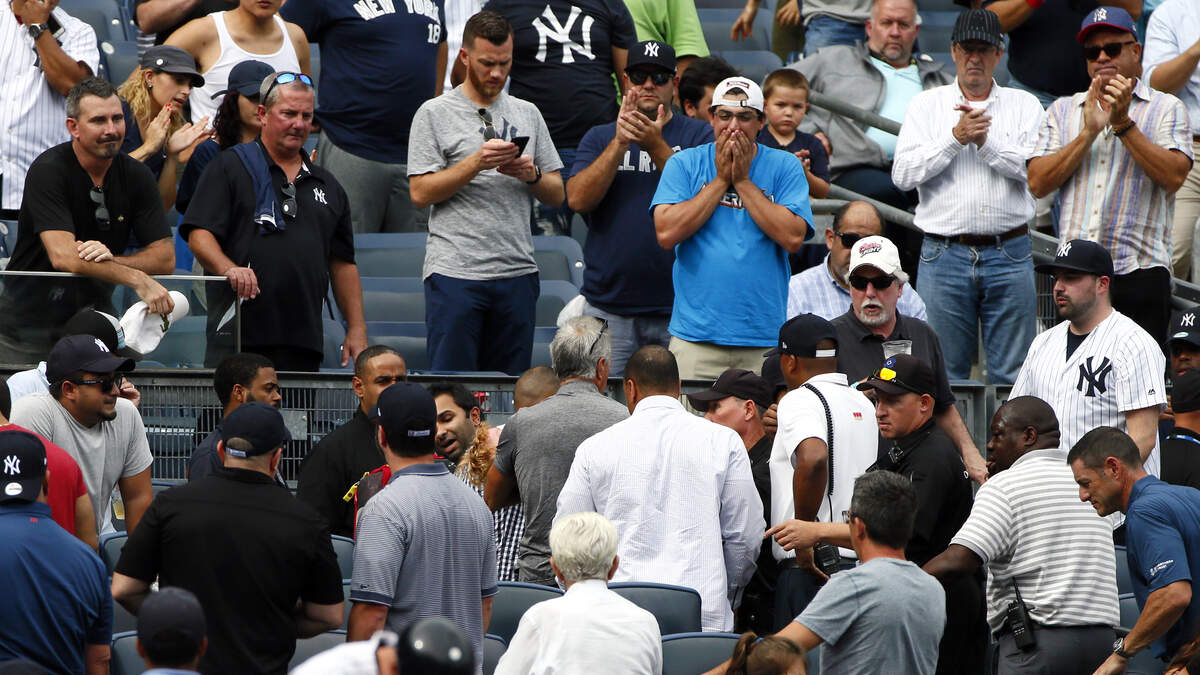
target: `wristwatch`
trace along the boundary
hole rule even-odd
[[[1113,644],[1113,653],[1116,655],[1127,659],[1132,657],[1131,653],[1127,652],[1123,649],[1124,645],[1123,641],[1123,637],[1116,639]]]
[[[543,175],[539,166],[535,166],[535,170],[536,174],[535,178],[531,181],[527,181],[526,184],[532,185],[535,184],[541,180]]]
[[[32,39],[36,41],[42,33],[48,29],[48,24],[44,23],[30,24],[27,29]]]

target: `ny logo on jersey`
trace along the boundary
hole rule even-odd
[[[1056,252],[1056,257],[1065,257],[1069,255],[1072,244],[1069,240],[1068,242],[1061,243]]]
[[[538,62],[546,61],[548,39],[550,38],[562,45],[562,63],[570,64],[575,62],[573,52],[577,52],[583,57],[589,60],[595,60],[591,45],[591,29],[594,23],[594,18],[586,15],[581,23],[582,45],[571,38],[570,34],[583,11],[578,7],[573,5],[565,23],[561,23],[547,4],[541,16],[534,19],[532,25],[539,35],[539,47],[535,57]],[[541,20],[544,18],[549,26]]]
[[[654,42],[646,42],[644,49],[644,56],[649,57],[657,58],[659,54],[659,44]]]
[[[5,474],[14,475],[19,475],[20,473],[19,458],[13,454],[4,459],[4,466],[3,470]]]
[[[323,204],[327,204],[326,197],[324,191],[319,188],[315,187],[313,189],[314,199],[319,202]]]
[[[1106,356],[1097,368],[1093,362],[1094,357],[1088,357],[1085,364],[1079,364],[1079,377],[1076,388],[1087,397],[1095,397],[1097,390],[1101,395],[1107,391],[1106,380],[1112,369],[1112,363]],[[1086,383],[1086,392],[1084,388]]]

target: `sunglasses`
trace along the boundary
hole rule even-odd
[[[103,188],[98,186],[93,186],[89,193],[90,200],[96,205],[94,216],[98,226],[101,230],[107,231],[110,226],[110,216],[106,206]]]
[[[1114,42],[1096,46],[1088,46],[1083,48],[1083,53],[1087,61],[1094,61],[1099,58],[1101,51],[1110,58],[1114,58],[1120,54],[1124,46],[1137,43],[1135,41],[1127,41],[1123,42]]]
[[[313,87],[313,81],[309,76],[301,73],[284,72],[277,75],[267,90],[265,94],[261,97],[263,101],[267,101],[274,88],[278,85],[291,83],[298,80],[309,87]]]
[[[881,291],[891,287],[896,280],[895,275],[885,275],[877,277],[866,277],[858,275],[849,275],[849,282],[853,288],[861,291],[866,289],[868,285],[873,286],[877,291]]]
[[[498,138],[498,136],[494,128],[492,116],[490,114],[485,108],[479,108],[477,113],[484,125],[483,136],[485,140],[492,140]]]
[[[101,390],[106,392],[109,391],[116,385],[123,381],[123,376],[114,375],[103,379],[77,379],[69,381],[77,385],[99,385]]]
[[[833,232],[834,235],[839,238],[843,247],[849,248],[862,239],[864,235],[834,231]]]
[[[658,71],[650,72],[639,70],[625,71],[631,83],[636,86],[642,86],[646,81],[648,77],[655,86],[662,86],[673,80],[674,74],[664,71]]]
[[[876,379],[896,385],[914,393],[921,393],[918,388],[912,386],[899,379],[897,373],[892,369],[885,366],[879,369],[872,374],[872,379]]]
[[[291,182],[283,184],[282,191],[285,197],[281,205],[282,213],[289,218],[295,218],[298,212],[298,204],[296,198],[296,186]]]
[[[745,123],[749,123],[759,118],[757,112],[749,112],[733,113],[726,110],[722,110],[715,113],[714,117],[723,122],[727,122],[732,119],[736,118],[738,122]]]

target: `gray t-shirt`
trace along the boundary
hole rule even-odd
[[[937,667],[939,647],[945,624],[945,593],[940,583],[911,562],[892,558],[875,558],[857,567],[833,575],[796,620],[824,640],[820,648],[821,673],[905,673],[911,675],[933,675]]]
[[[506,423],[500,439],[493,466],[504,475],[515,477],[526,519],[526,526],[520,542],[517,565],[519,581],[553,585],[555,577],[549,563],[550,552],[548,538],[556,511],[557,498],[569,474],[578,446],[589,437],[630,416],[625,406],[601,394],[591,382],[575,380],[563,384],[555,395],[533,406],[522,409]]]
[[[478,174],[448,200],[433,205],[423,273],[423,279],[434,273],[459,279],[480,280],[505,279],[537,272],[530,224],[532,205],[532,187],[513,177],[489,169]],[[409,176],[431,173],[447,169],[475,153],[483,143],[484,124],[478,112],[481,107],[465,96],[460,87],[422,104],[414,115],[409,138],[407,171]],[[487,109],[498,138],[511,141],[514,137],[527,136],[529,140],[523,154],[531,156],[544,173],[560,170],[562,164],[541,114],[532,103],[502,93]]]
[[[870,18],[872,0],[804,0],[801,10],[804,26],[808,24],[814,17],[823,15],[847,22],[863,24]],[[865,33],[858,39],[866,41]]]
[[[145,428],[139,411],[131,402],[123,398],[116,398],[116,419],[99,423],[90,428],[84,427],[60,404],[47,392],[37,392],[22,397],[13,404],[11,421],[41,435],[61,447],[76,460],[82,472],[93,506],[98,528],[102,531],[105,523],[109,522],[109,502],[119,479],[137,475],[152,466],[153,458],[149,448]]]

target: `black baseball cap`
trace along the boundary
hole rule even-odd
[[[857,385],[858,390],[875,389],[889,394],[898,395],[909,393],[935,395],[936,382],[932,369],[922,360],[914,356],[906,354],[897,354],[885,360],[882,366],[871,377]]]
[[[722,373],[709,390],[687,394],[688,399],[693,408],[702,411],[706,410],[711,403],[732,396],[742,399],[748,399],[765,408],[770,406],[774,401],[774,391],[772,385],[764,378],[748,370],[732,368]]]
[[[178,47],[166,45],[157,45],[146,49],[139,61],[142,68],[174,74],[187,75],[191,77],[193,87],[203,87],[205,83],[204,77],[197,71],[195,59],[186,51]]]
[[[772,386],[776,395],[782,389],[787,390],[787,383],[782,372],[781,361],[781,356],[777,352],[765,357],[761,370],[762,377]]]
[[[63,332],[66,335],[90,335],[103,341],[112,353],[137,360],[141,359],[143,355],[127,346],[123,328],[115,316],[94,309],[88,308],[78,312],[65,324]]]
[[[1003,33],[997,14],[985,9],[969,9],[960,13],[956,19],[951,36],[951,44],[956,44],[964,42],[984,42],[1000,49],[1004,48]]]
[[[402,447],[411,450],[434,452],[437,418],[437,408],[434,399],[424,387],[416,383],[408,382],[397,382],[383,391],[371,412],[371,417],[384,429],[389,446]]]
[[[676,57],[674,48],[669,44],[655,40],[647,40],[635,44],[628,52],[627,61],[625,70],[628,71],[637,68],[652,67],[674,73],[676,69]]]
[[[40,495],[47,464],[45,448],[40,438],[27,431],[16,429],[0,431],[0,493],[0,503],[17,502],[33,503]]]
[[[292,439],[279,410],[267,403],[260,401],[251,401],[240,405],[221,421],[221,439],[227,443],[231,438],[238,438],[248,441],[252,447],[249,451],[230,448],[226,444],[225,453],[234,457],[243,458],[270,453]]]
[[[1200,410],[1200,369],[1188,369],[1183,374],[1176,376],[1173,380],[1173,385],[1171,395],[1171,407],[1174,412],[1185,413]]]
[[[412,623],[401,633],[397,650],[402,673],[438,673],[442,675],[464,675],[475,672],[475,652],[465,635],[454,623],[443,617],[428,617]],[[393,384],[386,392],[397,386]]]
[[[55,344],[47,358],[46,375],[48,382],[54,383],[63,381],[73,373],[80,371],[101,374],[112,372],[128,372],[135,369],[134,359],[114,355],[109,348],[99,337],[83,334],[64,337]]]
[[[206,636],[206,624],[203,609],[197,597],[190,591],[177,587],[163,587],[148,596],[143,602],[137,618],[137,629],[138,639],[148,650],[163,653],[185,653],[191,649],[198,651]]]
[[[213,100],[222,96],[233,90],[245,97],[257,98],[263,81],[275,72],[273,67],[261,61],[253,60],[245,60],[234,65],[229,74],[227,88],[212,95]]]
[[[1183,311],[1173,317],[1168,342],[1181,341],[1200,348],[1200,327],[1195,324],[1200,315],[1200,305],[1196,305]]]
[[[837,340],[836,332],[831,323],[818,315],[808,313],[798,315],[785,322],[779,330],[777,347],[765,353],[765,357],[775,354],[788,354],[803,358],[831,358],[837,356],[837,349],[818,350],[817,345],[824,340],[831,340],[836,344]]]
[[[1035,271],[1042,273],[1052,274],[1057,270],[1066,270],[1080,272],[1097,276],[1106,276],[1111,279],[1114,273],[1112,258],[1108,251],[1098,243],[1082,239],[1076,239],[1060,243],[1057,249],[1054,261],[1050,263],[1043,263],[1036,266]]]

